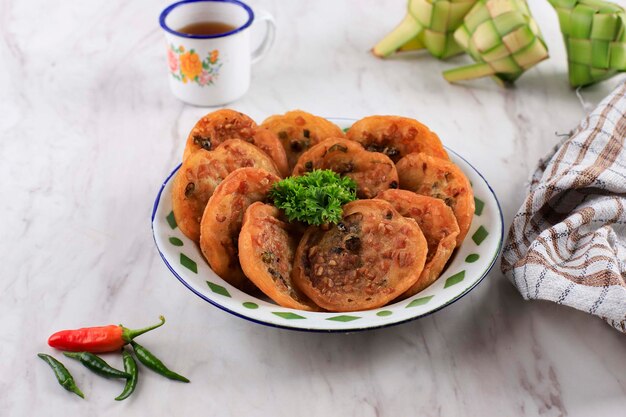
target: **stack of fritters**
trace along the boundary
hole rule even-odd
[[[455,248],[461,245],[470,227],[474,211],[474,199],[470,183],[458,166],[451,162],[437,135],[416,120],[395,116],[370,116],[356,122],[345,134],[338,126],[323,118],[301,111],[272,116],[259,125],[242,113],[226,109],[207,114],[195,125],[188,137],[183,162],[173,186],[173,211],[181,231],[198,244],[213,271],[232,285],[246,292],[261,291],[281,306],[306,310],[355,311],[381,307],[397,299],[412,296],[430,285],[440,276]],[[267,195],[273,184],[288,175],[299,176],[316,169],[328,169],[352,179],[357,185],[357,200],[344,205],[342,220],[336,224],[313,226],[288,221],[279,209],[271,205]]]

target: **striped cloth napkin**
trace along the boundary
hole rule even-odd
[[[622,84],[599,105],[562,144],[556,147],[548,157],[540,162],[532,177],[528,195],[512,223],[503,252],[501,268],[526,300],[538,299],[548,300],[578,309],[600,317],[620,331],[626,333],[626,150],[624,146],[626,138],[626,84]]]

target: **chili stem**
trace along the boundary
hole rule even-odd
[[[129,342],[136,337],[150,331],[162,326],[165,322],[165,318],[162,315],[158,318],[160,319],[160,323],[150,326],[145,328],[132,330],[127,328],[122,325],[119,326],[123,328],[122,338],[127,342]]]

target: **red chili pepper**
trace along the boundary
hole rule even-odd
[[[161,323],[152,326],[136,330],[132,330],[120,325],[113,325],[85,328],[73,330],[64,330],[54,333],[48,340],[49,346],[63,351],[84,352],[100,353],[118,351],[123,346],[131,342],[135,337],[161,326],[165,323],[165,318],[160,316]]]

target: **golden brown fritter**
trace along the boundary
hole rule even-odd
[[[288,112],[283,115],[275,115],[268,118],[261,124],[261,127],[266,128],[275,133],[281,142],[286,153],[290,169],[291,170],[296,163],[300,155],[312,146],[328,138],[335,137],[344,137],[344,133],[338,126],[323,118],[300,110],[297,110]]]
[[[183,161],[198,149],[214,150],[223,142],[230,139],[241,139],[256,146],[272,158],[283,177],[289,175],[290,171],[285,152],[276,134],[258,126],[252,119],[245,114],[228,109],[221,109],[203,116],[196,124],[189,134],[183,156]]]
[[[456,218],[460,231],[457,237],[457,246],[461,245],[470,227],[473,218],[475,205],[472,187],[468,179],[457,165],[447,160],[443,160],[423,153],[414,153],[406,156],[396,164],[400,180],[400,188],[413,191],[419,194],[441,199],[452,209]]]
[[[216,149],[220,144],[229,139],[240,139],[250,142],[257,125],[255,121],[243,113],[228,109],[221,109],[203,116],[194,126],[188,136],[183,156],[183,160],[187,159],[191,154],[200,149],[211,151]]]
[[[301,155],[293,171],[293,176],[299,176],[316,169],[329,169],[341,175],[353,179],[357,185],[357,197],[366,199],[375,197],[379,192],[391,188],[397,188],[399,183],[398,176],[394,163],[382,153],[365,151],[360,144],[346,139],[336,138],[330,138],[312,147]]]
[[[448,159],[448,156],[438,136],[427,127],[414,119],[397,116],[369,116],[358,121],[350,127],[346,135],[348,139],[359,142],[366,150],[384,153],[396,162],[406,155],[416,152],[423,152],[439,158]]]
[[[426,263],[418,281],[409,288],[401,297],[405,298],[414,295],[432,284],[440,275],[453,252],[456,245],[456,238],[459,233],[459,228],[453,212],[442,200],[417,194],[406,190],[385,190],[376,197],[390,202],[401,215],[414,219],[420,227],[427,241],[428,249]]]
[[[285,151],[281,143],[276,134],[262,127],[257,127],[254,131],[252,138],[248,141],[253,144],[270,156],[276,165],[282,177],[286,177],[290,175],[290,169]]]
[[[292,276],[295,283],[306,295],[318,305],[330,311],[353,311],[377,308],[383,306],[403,293],[417,281],[424,267],[427,253],[426,239],[415,221],[400,215],[391,204],[382,199],[355,200],[345,205],[342,221],[327,228],[311,226],[305,233],[298,246]]]
[[[278,175],[278,170],[271,158],[255,146],[239,139],[232,139],[224,142],[213,151],[200,150],[194,153],[184,161],[174,180],[172,191],[172,200],[174,216],[181,232],[194,241],[198,242],[200,235],[200,221],[207,202],[220,182],[230,173],[236,169],[243,167],[257,167]]]
[[[265,200],[267,194],[272,184],[281,179],[276,175],[259,168],[240,168],[229,174],[218,186],[206,205],[200,227],[200,247],[212,270],[223,279],[241,290],[248,291],[254,286],[243,273],[239,262],[238,241],[245,211],[253,202]]]
[[[255,202],[249,206],[245,212],[238,242],[239,250],[239,259],[243,272],[259,289],[282,307],[313,311],[321,310],[294,285],[291,279],[291,274],[295,253],[299,240],[299,236],[292,225],[280,219],[280,210],[273,206],[259,202]]]

